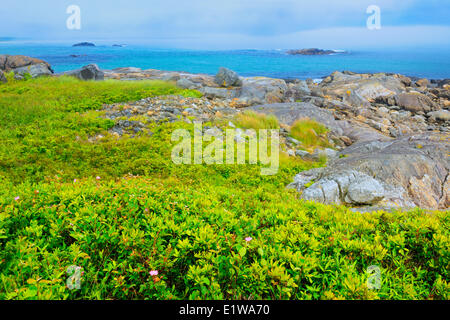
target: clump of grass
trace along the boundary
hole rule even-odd
[[[278,120],[275,116],[271,115],[266,115],[257,113],[253,111],[245,111],[237,116],[236,123],[240,127],[251,129],[276,129],[280,128]]]
[[[303,147],[307,149],[318,147],[330,147],[330,143],[329,143],[326,135],[328,130],[325,126],[321,124],[316,121],[309,118],[304,118],[298,120],[294,122],[290,129],[290,133],[292,137],[300,141]]]

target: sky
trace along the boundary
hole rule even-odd
[[[67,42],[81,41],[125,43],[144,43],[163,48],[222,49],[279,49],[317,47],[326,49],[435,47],[450,48],[450,0],[262,0],[67,0],[5,0],[0,7],[0,39],[10,37],[22,40]],[[70,15],[66,11],[71,4],[80,7],[81,30],[68,30],[66,22]],[[372,15],[365,12],[370,5],[377,5],[380,9],[381,29],[371,31],[367,27],[367,19]]]

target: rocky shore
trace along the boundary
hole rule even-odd
[[[357,74],[349,71],[335,72],[317,83],[311,80],[287,80],[262,77],[242,77],[230,70],[221,67],[216,76],[134,68],[120,68],[112,70],[101,70],[95,65],[90,65],[66,74],[85,80],[117,79],[122,80],[157,80],[172,81],[182,88],[195,89],[203,93],[203,98],[183,98],[176,96],[149,98],[126,104],[105,106],[106,116],[112,119],[120,119],[111,131],[120,137],[123,133],[146,131],[145,125],[139,121],[123,120],[137,115],[144,116],[150,121],[190,121],[194,119],[208,121],[218,116],[231,117],[243,110],[252,110],[260,113],[276,115],[283,127],[283,134],[288,154],[310,160],[322,153],[328,157],[327,167],[299,173],[288,187],[297,190],[300,198],[330,204],[345,204],[362,211],[381,209],[418,207],[437,210],[447,210],[450,206],[449,156],[450,152],[450,80],[413,79],[399,74]],[[307,117],[314,119],[329,128],[328,137],[335,147],[310,153],[303,150],[294,139],[289,138],[289,126],[298,119]],[[6,81],[3,72],[13,71],[20,79],[26,69],[32,76],[53,75],[50,65],[37,59],[0,56],[0,81]]]

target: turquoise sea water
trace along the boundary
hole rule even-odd
[[[281,78],[321,78],[335,71],[350,70],[356,72],[388,72],[405,74],[409,76],[424,77],[435,79],[450,78],[450,50],[428,50],[424,49],[376,51],[351,51],[347,53],[325,56],[295,56],[287,55],[284,50],[249,50],[215,51],[177,50],[156,49],[142,45],[129,45],[125,47],[114,47],[110,45],[100,45],[96,47],[73,47],[69,44],[40,44],[34,43],[0,42],[0,54],[18,54],[36,57],[49,62],[57,73],[78,68],[89,63],[95,63],[104,69],[111,69],[119,67],[138,67],[144,69],[155,69],[198,73],[215,74],[219,67],[223,66],[234,70],[244,76],[265,76]]]

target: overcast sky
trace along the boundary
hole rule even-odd
[[[258,48],[263,49],[317,47],[329,49],[341,49],[364,47],[450,47],[450,0],[270,0],[68,0],[6,0],[0,6],[0,37],[13,37],[27,40],[78,41],[146,42],[158,47],[170,47],[216,49]],[[366,26],[368,16],[366,8],[373,3],[381,8],[381,30],[368,30]],[[69,16],[66,12],[68,5],[78,5],[81,10],[81,30],[67,30],[66,21]]]

